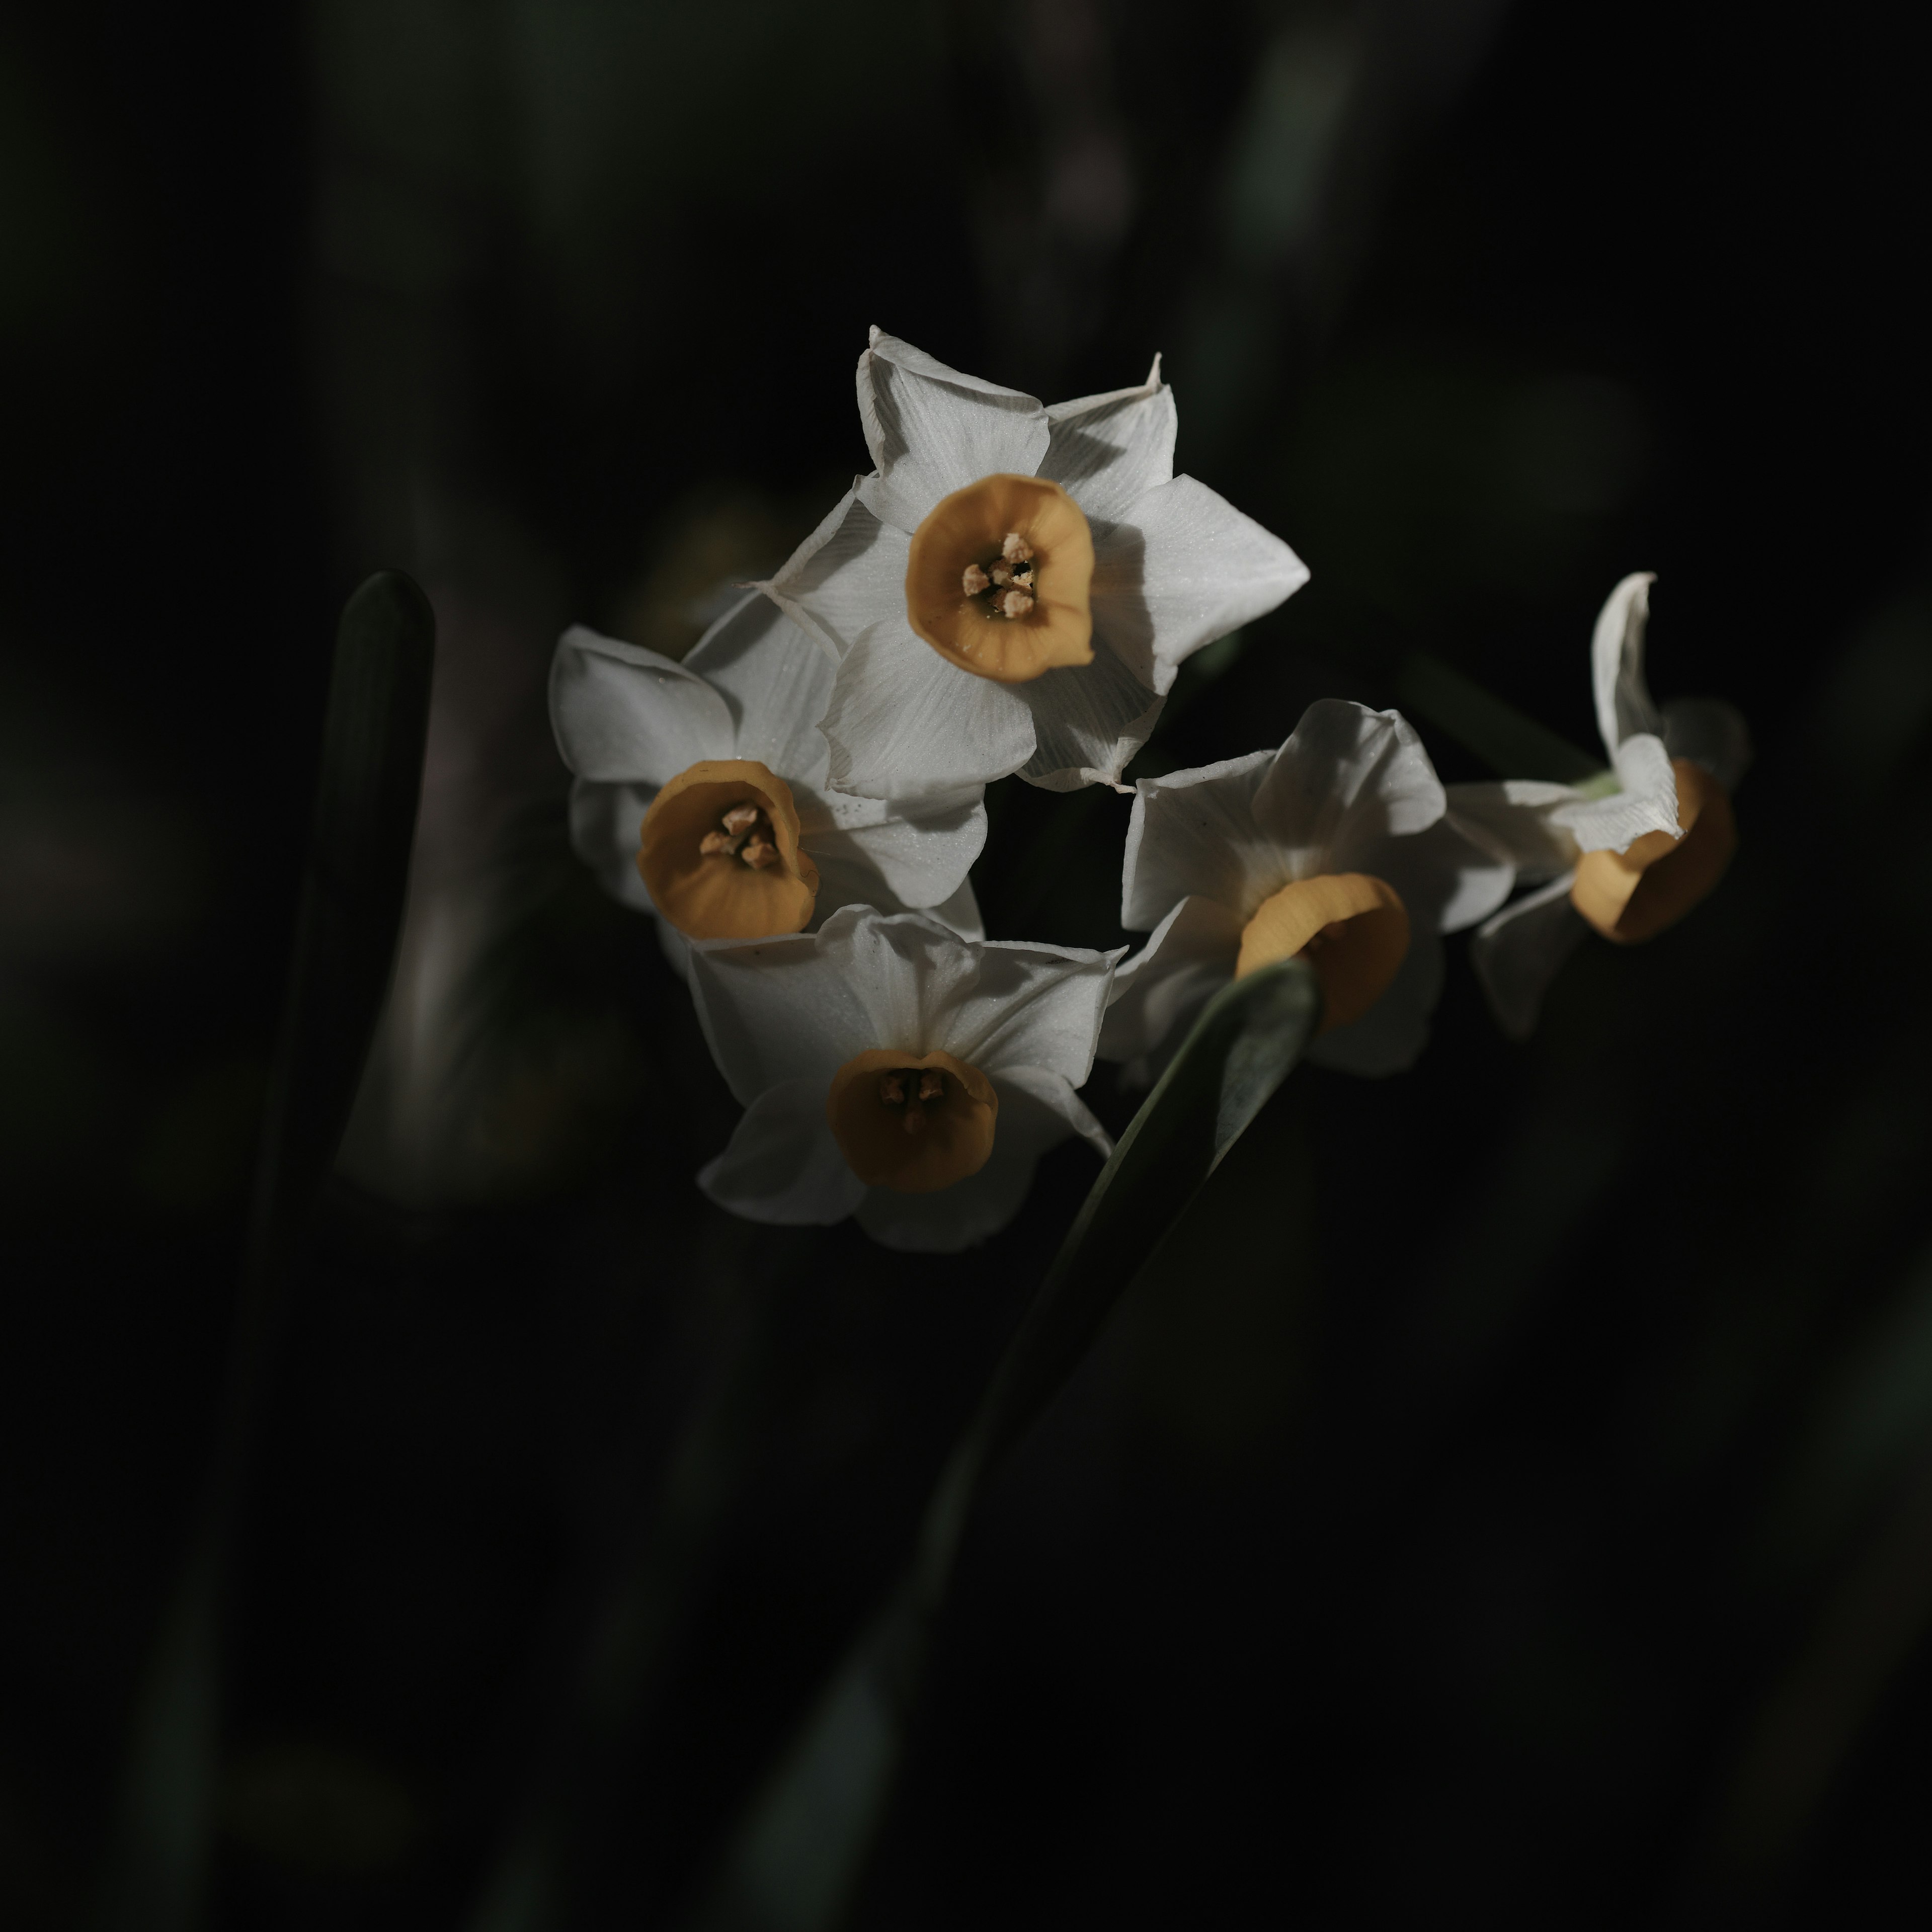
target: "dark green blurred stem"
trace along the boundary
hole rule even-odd
[[[560,1932],[577,1924],[578,1887],[605,1832],[617,1824],[611,1810],[622,1761],[648,1716],[712,1573],[724,1529],[760,1450],[777,1352],[772,1302],[809,1274],[820,1229],[770,1229],[734,1221],[734,1244],[724,1259],[730,1308],[712,1370],[696,1395],[646,1518],[628,1538],[628,1554],[603,1593],[585,1635],[570,1694],[519,1824],[485,1880],[472,1932]]]
[[[1294,1064],[1319,1018],[1319,992],[1312,971],[1292,959],[1256,972],[1217,994],[1124,1133],[1091,1191],[936,1485],[904,1576],[861,1634],[734,1834],[716,1881],[687,1922],[690,1932],[828,1932],[848,1913],[892,1791],[937,1623],[963,1536],[986,1484],[1054,1398],[1093,1344],[1115,1303]]]
[[[266,1102],[224,1408],[189,1547],[134,1718],[121,1820],[95,1918],[103,1932],[184,1932],[201,1917],[218,1771],[224,1616],[249,1464],[286,1320],[289,1262],[344,1130],[388,983],[402,915],[427,735],[435,622],[424,593],[404,575],[383,572],[365,582],[349,601],[338,626],[289,985]]]
[[[1585,752],[1431,655],[1419,652],[1409,654],[1396,671],[1394,687],[1397,702],[1405,710],[1442,730],[1504,778],[1579,784],[1602,772],[1607,758]]]

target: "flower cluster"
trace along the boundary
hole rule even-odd
[[[698,1177],[710,1197],[748,1218],[788,1224],[856,1219],[881,1244],[910,1251],[952,1251],[987,1237],[1015,1213],[1043,1151],[1075,1136],[1107,1152],[1108,1136],[1078,1096],[1097,1054],[1147,1079],[1218,986],[1276,959],[1304,957],[1322,982],[1324,1024],[1310,1057],[1363,1075],[1397,1071],[1420,1052],[1443,972],[1440,935],[1484,920],[1479,963],[1508,1026],[1534,1006],[1519,951],[1554,957],[1541,923],[1555,892],[1613,938],[1645,937],[1715,881],[1731,838],[1726,795],[1742,754],[1715,711],[1655,715],[1641,682],[1643,578],[1622,586],[1604,620],[1626,640],[1606,697],[1599,626],[1599,704],[1614,770],[1601,787],[1444,787],[1406,721],[1350,702],[1313,705],[1282,746],[1198,770],[1122,782],[1188,656],[1280,604],[1308,575],[1287,545],[1173,466],[1176,408],[1157,363],[1141,386],[1052,406],[961,373],[875,328],[856,372],[860,418],[874,464],[772,579],[750,587],[682,662],[574,628],[560,643],[550,683],[554,728],[571,770],[572,842],[614,894],[653,917],[743,1115],[729,1145]],[[1123,876],[1122,924],[1150,935],[1136,956],[986,939],[968,874],[986,840],[985,787],[1010,775],[1054,791],[1100,783],[1134,796]],[[1557,881],[1503,909],[1519,879]]]

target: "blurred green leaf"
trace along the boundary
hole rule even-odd
[[[104,1932],[182,1932],[199,1919],[213,1808],[220,1726],[221,1630],[228,1570],[249,1453],[268,1388],[285,1311],[285,1264],[341,1138],[388,984],[402,915],[427,732],[435,627],[428,599],[406,576],[385,572],[368,580],[347,602],[338,629],[322,736],[318,783],[288,988],[266,1102],[224,1412],[192,1542],[134,1720],[122,1819],[97,1918]]]
[[[826,1932],[848,1910],[891,1791],[927,1654],[964,1529],[987,1480],[1059,1392],[1142,1264],[1296,1063],[1318,1020],[1320,994],[1311,970],[1292,959],[1250,975],[1216,994],[1130,1124],[1104,1168],[934,1489],[908,1571],[852,1648],[730,1845],[718,1881],[690,1922],[694,1932]]]
[[[1394,680],[1395,695],[1402,707],[1437,727],[1505,777],[1577,784],[1600,775],[1608,760],[1580,749],[1433,656],[1417,651],[1406,658]]]

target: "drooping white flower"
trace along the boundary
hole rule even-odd
[[[554,661],[549,692],[554,729],[564,760],[576,775],[569,806],[573,845],[615,897],[658,918],[668,953],[681,964],[686,941],[802,930],[847,903],[890,909],[932,908],[946,922],[976,934],[980,925],[966,874],[985,842],[986,816],[977,788],[926,790],[909,806],[835,792],[826,784],[827,746],[815,726],[830,698],[835,671],[822,650],[759,592],[750,591],[713,625],[682,662],[574,627],[562,637]]]
[[[1581,787],[1524,780],[1450,787],[1450,806],[1512,857],[1523,880],[1544,882],[1490,919],[1472,942],[1472,960],[1499,1024],[1512,1038],[1532,1032],[1547,985],[1589,927],[1619,944],[1641,942],[1676,922],[1717,885],[1735,850],[1737,832],[1729,798],[1750,760],[1750,734],[1739,712],[1720,700],[1680,700],[1659,709],[1648,691],[1643,662],[1651,573],[1623,578],[1602,607],[1592,639],[1592,670],[1598,723],[1612,769]]]
[[[712,1055],[746,1112],[725,1150],[700,1172],[700,1184],[712,1198],[745,1218],[772,1223],[829,1225],[851,1214],[884,1246],[914,1252],[957,1252],[997,1232],[1018,1210],[1041,1154],[1074,1134],[1106,1154],[1111,1143],[1074,1090],[1085,1082],[1118,956],[1046,946],[968,940],[926,915],[885,915],[850,906],[833,914],[817,934],[692,948],[691,982]]]
[[[860,480],[764,588],[830,652],[838,670],[822,727],[831,747],[830,783],[862,796],[896,796],[983,783],[1012,772],[1051,790],[1114,782],[1151,729],[1179,664],[1196,650],[1273,609],[1306,580],[1306,570],[1286,545],[1191,478],[1173,475],[1176,417],[1172,391],[1154,369],[1140,386],[1053,405],[960,373],[875,328],[856,372],[861,418],[876,470]]]
[[[1361,1075],[1386,1075],[1409,1066],[1424,1045],[1443,970],[1438,934],[1474,923],[1498,906],[1511,888],[1513,869],[1484,839],[1445,809],[1445,793],[1416,734],[1398,714],[1334,700],[1312,705],[1282,748],[1138,783],[1124,862],[1122,924],[1153,932],[1145,948],[1119,970],[1100,1049],[1103,1057],[1132,1063],[1174,1048],[1206,999],[1231,980],[1282,957],[1305,956],[1323,984],[1324,1024],[1307,1057]]]

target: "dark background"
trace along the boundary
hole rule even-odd
[[[355,1120],[296,1285],[259,1459],[236,1616],[212,1922],[225,1928],[474,1926],[515,1820],[564,1789],[576,1821],[570,1925],[664,1924],[904,1548],[920,1501],[1087,1185],[1089,1154],[1068,1148],[986,1250],[946,1261],[884,1256],[849,1229],[774,1236],[709,1209],[690,1176],[734,1117],[645,924],[598,900],[562,842],[542,680],[556,633],[573,619],[676,651],[719,582],[769,567],[865,461],[852,362],[874,321],[959,366],[1052,399],[1137,381],[1156,348],[1180,404],[1180,464],[1281,532],[1313,580],[1280,612],[1187,670],[1142,770],[1277,743],[1318,694],[1390,702],[1407,652],[1424,649],[1590,746],[1588,638],[1594,611],[1626,571],[1658,572],[1652,681],[1658,696],[1722,695],[1753,727],[1759,759],[1738,800],[1742,845],[1720,892],[1655,944],[1577,955],[1527,1048],[1497,1036],[1455,944],[1434,1045],[1410,1074],[1380,1084],[1300,1072],[1143,1276],[968,1544],[931,1694],[857,1922],[866,1927],[1915,1923],[1932,1742],[1932,124],[1910,10],[1854,3],[1809,16],[1646,1],[315,1],[184,16],[87,1],[0,26],[0,1921],[24,1929],[86,1923],[112,1828],[135,1689],[154,1641],[215,1424],[263,1070],[287,956],[334,613],[359,578],[387,563],[430,590],[442,634],[425,794],[398,982]],[[994,795],[976,878],[995,937],[1114,939],[1123,800]],[[592,1634],[646,1563],[673,1606],[622,1717],[587,1766],[570,1759],[560,1712]],[[1485,774],[1419,717],[1445,776]]]

